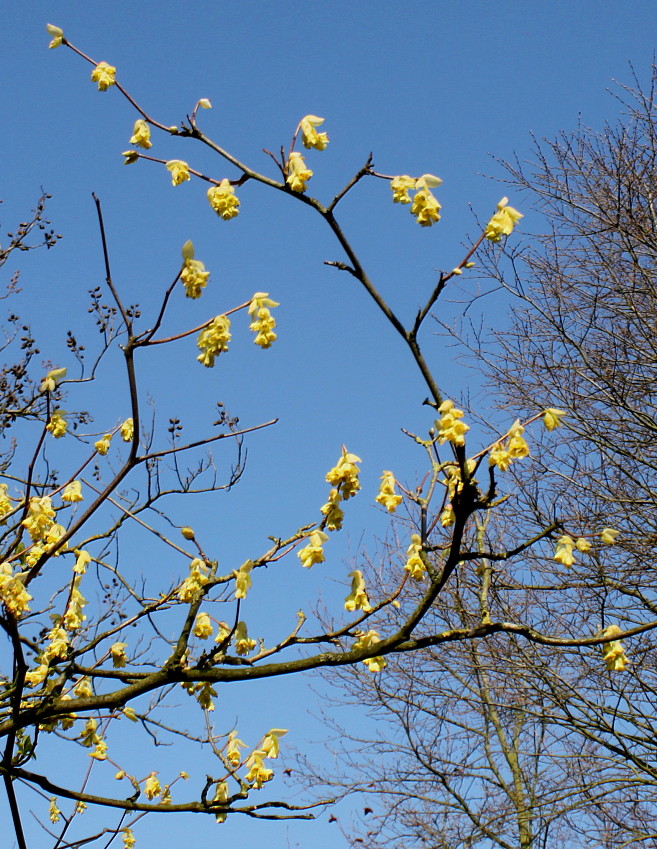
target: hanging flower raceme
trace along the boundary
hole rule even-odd
[[[341,529],[344,518],[344,514],[340,506],[342,500],[338,489],[334,488],[330,490],[328,501],[321,507],[321,512],[325,517],[325,521],[327,530],[332,531]]]
[[[62,623],[67,630],[71,631],[79,629],[87,618],[83,611],[86,601],[79,590],[79,585],[81,580],[81,576],[77,575],[74,580],[68,604],[62,620]]]
[[[617,537],[620,531],[610,528],[604,528],[600,535],[601,542],[606,545],[614,545]]]
[[[6,517],[14,508],[13,502],[8,495],[8,484],[0,484],[0,524],[3,524]]]
[[[268,297],[268,293],[262,292],[256,292],[253,296],[248,308],[248,313],[252,319],[249,328],[252,332],[256,333],[254,343],[264,349],[268,349],[278,336],[274,331],[276,322],[270,312],[270,308],[279,307],[279,303],[274,301]]]
[[[455,407],[454,402],[450,400],[446,400],[440,406],[438,410],[442,415],[440,419],[436,420],[436,426],[438,430],[438,442],[441,444],[448,441],[457,446],[465,446],[465,433],[470,429],[468,425],[461,421],[464,413]]]
[[[411,213],[415,216],[418,223],[423,227],[430,227],[441,218],[440,213],[441,206],[433,194],[427,189],[423,189],[415,193],[411,208]]]
[[[601,645],[601,649],[607,671],[624,671],[629,661],[626,655],[623,644],[620,640],[613,640]],[[602,632],[601,636],[606,637],[615,637],[620,635],[622,631],[618,626],[614,625],[608,627]]]
[[[393,195],[393,203],[411,204],[411,212],[421,226],[426,227],[431,226],[440,219],[440,213],[441,205],[430,190],[441,185],[443,181],[437,176],[430,174],[425,174],[416,179],[406,175],[402,175],[392,178],[390,185]],[[414,196],[411,200],[410,191],[416,191]]]
[[[67,430],[68,425],[64,415],[65,415],[65,411],[61,409],[55,409],[52,413],[50,418],[46,426],[46,430],[50,432],[54,438],[60,438],[64,436]]]
[[[346,597],[344,606],[346,610],[352,612],[356,610],[361,610],[366,613],[371,612],[373,608],[370,603],[367,594],[364,579],[361,571],[355,570],[348,575],[352,578],[350,594]]]
[[[115,84],[116,68],[103,61],[102,61],[93,69],[91,76],[91,80],[97,83],[99,91],[105,91],[110,87]]]
[[[252,584],[251,571],[254,565],[252,560],[247,560],[240,568],[233,573],[235,577],[235,599],[244,599],[246,596]]]
[[[347,500],[355,495],[360,488],[358,463],[363,462],[358,456],[348,453],[343,445],[342,454],[336,465],[327,473],[326,478],[327,482],[333,486],[339,488],[342,500]]]
[[[409,193],[410,190],[414,190],[416,186],[416,179],[406,175],[401,175],[392,179],[390,185],[393,195],[393,203],[410,204],[412,200]]]
[[[260,789],[264,783],[272,779],[273,775],[273,770],[264,766],[262,753],[256,750],[249,758],[247,762],[250,768],[245,777],[246,782],[250,784],[256,789]]]
[[[208,567],[202,559],[198,558],[194,558],[191,562],[189,575],[180,586],[177,592],[177,596],[181,602],[190,602],[194,601],[198,598],[208,581]]]
[[[220,353],[228,350],[228,344],[231,340],[230,325],[230,321],[226,315],[218,315],[200,332],[197,342],[197,346],[202,352],[197,358],[200,363],[206,367],[213,367],[215,363],[215,359]]]
[[[181,160],[170,160],[165,163],[165,166],[171,174],[172,180],[172,184],[174,187],[179,185],[186,181],[190,181],[191,177],[188,163]]]
[[[67,368],[59,368],[49,371],[42,381],[39,390],[41,393],[48,392],[53,392],[61,381],[67,375]]]
[[[94,443],[94,447],[99,454],[103,456],[107,454],[109,450],[112,437],[112,434],[105,434],[101,439]]]
[[[199,298],[207,283],[210,273],[201,261],[194,259],[194,245],[189,239],[183,246],[182,250],[183,262],[183,267],[181,273],[181,279],[185,288],[185,293],[187,297],[194,299]]]
[[[313,171],[307,167],[301,153],[297,152],[292,152],[289,157],[287,164],[287,176],[286,181],[292,190],[301,193],[305,192],[307,187],[306,183],[313,175]]]
[[[417,534],[412,534],[410,544],[407,550],[407,560],[404,568],[414,580],[419,581],[423,579],[426,571],[426,566],[421,556],[422,548],[422,542],[421,537]]]
[[[152,144],[150,140],[150,129],[146,121],[142,119],[138,119],[134,125],[132,137],[130,139],[130,144],[135,145],[144,149],[148,149],[152,147]]]
[[[213,630],[213,626],[209,616],[206,612],[200,612],[197,616],[194,624],[193,631],[195,636],[201,639],[207,639],[212,636]]]
[[[554,408],[547,408],[543,414],[542,420],[546,430],[551,431],[562,425],[561,419],[567,415],[567,412]]]
[[[303,548],[298,551],[297,555],[301,561],[302,567],[309,568],[316,564],[324,562],[325,558],[323,549],[323,545],[328,539],[328,535],[322,531],[316,530],[310,534],[308,544]]]
[[[380,642],[380,638],[376,630],[371,630],[366,633],[359,633],[357,641],[353,644],[353,649],[370,649]],[[381,656],[367,658],[362,661],[368,668],[370,672],[376,672],[382,670],[387,664],[385,658]]]
[[[55,516],[55,512],[52,506],[50,498],[46,496],[40,497],[34,497],[30,498],[27,517],[21,523],[27,530],[33,542],[39,542],[45,539],[53,523]]]
[[[63,502],[71,503],[75,503],[83,500],[83,497],[81,487],[81,481],[75,480],[67,484],[61,497]]]
[[[12,616],[17,619],[30,610],[29,605],[29,601],[33,599],[23,584],[23,573],[14,573],[12,565],[7,562],[0,564],[0,599]]]
[[[325,119],[312,115],[307,115],[300,121],[300,127],[302,134],[302,141],[305,148],[309,149],[313,148],[321,151],[326,149],[329,142],[328,134],[324,132],[318,133],[316,128],[324,123]]]
[[[224,220],[230,220],[238,215],[240,202],[235,194],[235,190],[228,179],[223,179],[218,186],[214,186],[208,189],[207,196],[212,209]]]
[[[240,750],[248,745],[237,737],[237,731],[234,730],[229,733],[225,757],[231,767],[238,768],[242,760],[241,752]]]
[[[376,497],[375,501],[385,507],[389,513],[395,513],[397,506],[402,502],[402,496],[395,493],[395,481],[394,474],[390,471],[384,471],[381,478],[381,483],[378,495]]]
[[[557,542],[554,555],[554,560],[567,567],[571,567],[575,562],[573,551],[576,547],[576,543],[570,535],[562,535]]]
[[[235,649],[238,655],[245,656],[256,647],[256,640],[249,638],[248,634],[248,630],[245,622],[241,621],[236,626],[234,635]]]
[[[525,216],[516,210],[508,205],[508,197],[503,197],[497,206],[497,212],[493,215],[488,224],[484,234],[486,239],[494,243],[500,242],[503,236],[509,236],[520,219]]]
[[[134,422],[132,417],[125,419],[120,428],[120,433],[121,437],[124,442],[131,442],[134,437]]]

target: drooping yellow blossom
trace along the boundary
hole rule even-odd
[[[215,638],[215,643],[219,644],[223,643],[230,635],[231,629],[227,623],[222,621],[223,622],[219,622],[217,634]]]
[[[628,663],[628,659],[625,652],[623,644],[620,640],[613,640],[601,645],[601,649],[607,671],[624,671]],[[601,636],[606,637],[615,637],[620,635],[622,631],[618,626],[614,625],[608,627],[602,632]]]
[[[241,621],[236,625],[234,636],[235,648],[238,655],[247,655],[256,645],[256,640],[249,638],[248,634],[248,630],[245,622]]]
[[[193,558],[190,564],[190,574],[181,585],[178,590],[177,595],[180,601],[185,602],[191,602],[197,599],[208,580],[207,572],[208,568],[202,559],[198,558]]]
[[[457,446],[465,446],[465,433],[470,429],[468,425],[461,421],[464,413],[455,407],[454,402],[450,400],[445,400],[438,409],[442,417],[435,422],[438,429],[438,442],[441,444],[448,441]]]
[[[395,481],[394,474],[390,471],[384,471],[381,477],[381,483],[378,494],[375,501],[385,507],[389,513],[395,513],[397,506],[402,502],[402,496],[395,493]]]
[[[229,220],[237,216],[239,213],[240,200],[235,196],[235,190],[228,179],[223,179],[219,185],[211,187],[207,193],[208,200],[213,210],[224,220]]]
[[[418,581],[423,579],[426,569],[425,564],[421,556],[422,546],[421,537],[417,534],[412,534],[410,544],[407,550],[407,561],[404,568],[414,580]]]
[[[172,185],[175,187],[191,179],[188,162],[180,160],[170,160],[165,163],[165,167],[170,171],[172,178]]]
[[[321,151],[326,149],[329,142],[328,134],[325,132],[318,133],[316,128],[324,123],[325,119],[312,115],[307,115],[300,121],[300,127],[302,134],[302,141],[305,148],[309,149],[313,148]]]
[[[44,541],[47,546],[53,546],[57,544],[67,531],[61,524],[53,523],[48,529]],[[59,556],[63,551],[67,550],[68,545],[64,544],[57,549],[54,553],[55,556]]]
[[[108,452],[111,444],[112,434],[105,434],[101,439],[94,443],[94,447],[100,456],[105,456]]]
[[[75,696],[79,698],[85,698],[93,696],[93,688],[91,679],[89,677],[85,676],[78,681],[75,686],[73,691]]]
[[[215,707],[212,697],[217,697],[217,693],[216,691],[209,682],[196,684],[196,690],[195,695],[201,708],[208,711],[214,711]]]
[[[83,730],[79,737],[82,745],[87,748],[93,748],[102,738],[97,734],[98,724],[97,720],[92,717],[91,716],[86,722]]]
[[[121,668],[126,666],[128,659],[125,650],[128,644],[121,642],[116,642],[111,645],[109,649],[114,668]]]
[[[290,154],[287,164],[287,171],[288,175],[286,179],[287,183],[293,191],[302,193],[306,191],[306,183],[313,175],[313,171],[307,167],[301,153],[295,151]]]
[[[393,195],[393,203],[410,204],[412,199],[409,194],[409,190],[414,190],[416,185],[416,179],[406,175],[400,175],[392,179],[390,185]]]
[[[237,737],[237,731],[235,729],[229,733],[225,756],[230,765],[234,768],[238,767],[242,760],[240,749],[248,747],[246,743],[245,743]]]
[[[576,540],[576,547],[578,551],[583,552],[588,552],[591,548],[591,543],[586,539],[581,537]]]
[[[520,219],[524,216],[516,210],[508,205],[508,197],[503,197],[497,206],[497,210],[490,220],[487,226],[484,234],[486,239],[495,243],[500,242],[503,236],[509,236]]]
[[[230,325],[230,321],[226,315],[218,315],[200,332],[197,342],[197,346],[202,352],[197,358],[200,363],[206,367],[213,367],[217,356],[221,353],[228,350],[228,344],[231,340]]]
[[[264,766],[263,757],[260,751],[255,751],[250,757],[247,762],[251,766],[245,777],[246,782],[250,783],[255,789],[259,789],[268,781],[272,779],[273,775],[273,770]]]
[[[59,409],[55,409],[52,413],[50,418],[45,428],[52,434],[54,438],[60,438],[64,436],[67,430],[68,425],[64,415],[66,411]]]
[[[199,260],[191,259],[186,259],[181,274],[181,279],[185,288],[186,297],[193,299],[197,299],[202,295],[202,290],[206,287],[210,272],[205,269],[204,263]]]
[[[34,542],[38,542],[46,538],[48,532],[53,523],[55,512],[52,507],[50,498],[46,496],[40,497],[35,496],[30,499],[27,517],[23,520],[22,524],[27,530],[31,538]]]
[[[136,713],[134,709],[130,706],[126,706],[121,711],[124,716],[131,721],[135,723],[139,721]]]
[[[82,575],[77,575],[74,579],[69,601],[62,621],[65,628],[70,631],[79,629],[87,618],[83,611],[86,601],[79,590],[79,586]]]
[[[78,814],[82,814],[87,809],[87,805],[86,803],[82,801],[78,801],[76,804],[75,808],[75,812]]]
[[[197,107],[204,109],[212,109],[212,105],[210,100],[207,98],[202,98],[197,102]]]
[[[216,804],[223,804],[227,803],[230,797],[228,784],[225,780],[216,782],[216,787],[212,802]],[[227,816],[225,812],[220,811],[215,814],[215,819],[217,823],[221,823],[225,822]]]
[[[107,759],[107,755],[106,754],[108,747],[107,743],[101,738],[96,744],[93,751],[89,753],[90,757],[96,760],[103,761]]]
[[[75,480],[68,483],[61,496],[61,501],[69,503],[75,503],[83,500],[82,490],[81,489],[82,485],[79,480]]]
[[[56,48],[62,44],[63,38],[63,29],[49,23],[45,26],[49,35],[54,36],[49,44],[49,48],[52,49]]]
[[[67,375],[67,368],[59,368],[49,371],[43,379],[40,386],[40,391],[41,393],[54,391],[60,382]]]
[[[79,550],[76,552],[77,556],[76,562],[73,568],[74,573],[79,574],[83,574],[86,572],[87,566],[91,561],[92,558],[86,550]]]
[[[0,484],[0,524],[4,524],[5,518],[14,508],[13,502],[8,495],[8,484]]]
[[[56,624],[48,634],[47,638],[48,642],[40,656],[41,661],[48,664],[54,660],[63,660],[67,658],[70,645],[69,640],[71,639],[65,629]]]
[[[525,440],[522,435],[524,432],[524,427],[521,426],[518,419],[511,428],[507,448],[509,455],[514,459],[521,459],[529,455],[529,448]]]
[[[134,125],[132,137],[130,139],[130,144],[135,145],[144,149],[148,149],[152,147],[152,144],[150,140],[150,129],[146,121],[142,119],[137,119]]]
[[[343,445],[342,454],[336,465],[326,474],[326,480],[334,487],[339,487],[341,498],[346,500],[354,496],[360,488],[359,475],[359,470],[356,464],[363,462],[358,456],[348,453]]]
[[[213,626],[209,616],[206,612],[200,612],[196,619],[193,630],[194,635],[201,639],[206,639],[213,635]]]
[[[241,599],[245,598],[252,584],[252,580],[250,574],[254,564],[252,560],[247,560],[240,568],[239,570],[234,571],[235,581],[235,599]]]
[[[254,343],[265,349],[269,348],[276,339],[278,335],[273,331],[277,323],[270,312],[270,308],[279,306],[279,303],[274,301],[268,297],[268,293],[258,292],[254,294],[247,311],[252,318],[249,328],[251,331],[257,334]]]
[[[321,531],[315,530],[310,535],[308,544],[303,548],[298,551],[297,555],[301,561],[303,567],[309,568],[316,564],[324,562],[325,558],[324,556],[323,545],[328,539],[328,535]]]
[[[361,610],[366,613],[371,612],[373,608],[370,603],[367,594],[362,572],[358,570],[355,570],[348,575],[352,578],[350,594],[346,597],[344,606],[346,610],[352,612],[356,610]]]
[[[161,786],[156,772],[151,772],[146,780],[144,791],[147,798],[151,800],[161,795]]]
[[[25,684],[29,687],[35,687],[42,683],[47,678],[49,670],[49,665],[46,663],[40,663],[35,669],[27,672],[25,676]]]
[[[340,492],[336,487],[330,490],[328,501],[321,507],[321,512],[326,518],[326,527],[328,531],[341,530],[344,518],[344,513],[340,506],[341,500]]]
[[[610,528],[604,528],[600,535],[601,542],[606,545],[614,545],[617,537],[620,531]]]
[[[489,454],[488,461],[490,466],[495,466],[502,471],[506,471],[512,463],[513,458],[507,449],[503,447],[502,443],[497,443],[497,445],[493,447]]]
[[[52,823],[56,823],[60,820],[61,812],[57,805],[57,800],[55,796],[50,799],[49,810],[49,818]]]
[[[561,419],[567,415],[566,412],[556,408],[547,408],[543,414],[542,420],[546,430],[551,431],[562,425]]]
[[[432,193],[427,189],[422,189],[417,191],[412,201],[411,212],[416,218],[417,222],[423,227],[430,227],[441,218],[440,213],[441,205]]]
[[[14,574],[11,563],[5,562],[0,565],[0,599],[4,604],[9,612],[14,618],[18,618],[30,610],[29,605],[29,601],[33,599],[23,584],[22,573],[18,573]]]
[[[287,729],[270,729],[265,736],[258,750],[262,753],[263,757],[274,759],[276,759],[279,755],[280,750],[279,739],[287,733]]]
[[[97,83],[99,91],[105,91],[111,86],[115,84],[116,68],[103,61],[102,61],[93,69],[91,76],[91,80]]]
[[[134,849],[136,843],[136,839],[131,829],[127,827],[122,829],[122,837],[124,849]]]
[[[453,508],[451,504],[447,504],[439,516],[442,527],[448,527],[455,523],[455,513]]]
[[[573,550],[576,544],[574,540],[568,535],[562,535],[557,542],[554,556],[554,560],[567,567],[571,567],[575,561],[573,554]]]
[[[132,417],[125,420],[122,424],[119,431],[122,439],[125,442],[131,442],[134,437],[134,422]]]
[[[360,633],[356,641],[353,646],[353,649],[369,649],[380,642],[380,638],[376,630],[371,630],[366,633]],[[388,664],[383,656],[377,656],[368,658],[362,661],[368,668],[372,672],[376,672],[382,670]]]

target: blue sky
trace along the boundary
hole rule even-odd
[[[168,124],[179,123],[200,97],[210,97],[215,108],[201,116],[207,134],[257,169],[270,169],[262,147],[275,151],[287,142],[299,119],[308,112],[325,117],[331,143],[325,153],[311,152],[312,193],[326,201],[372,153],[381,173],[439,174],[443,220],[433,228],[420,229],[404,207],[393,206],[385,183],[366,181],[339,208],[339,219],[380,290],[404,319],[412,316],[442,269],[454,267],[478,219],[487,219],[506,189],[492,179],[504,175],[495,159],[531,158],[532,136],[549,137],[582,123],[598,128],[621,112],[612,81],[632,84],[629,61],[645,81],[653,55],[657,11],[653,2],[399,2],[220,0],[101,3],[33,0],[5,8],[2,68],[5,114],[0,220],[4,233],[44,188],[53,195],[48,212],[63,239],[56,249],[21,261],[23,291],[14,309],[33,320],[44,358],[68,366],[64,334],[69,328],[93,342],[85,292],[104,277],[91,191],[102,197],[116,282],[127,299],[149,310],[178,267],[181,245],[190,237],[213,277],[201,302],[177,302],[172,331],[195,325],[264,289],[279,302],[279,340],[269,352],[253,348],[245,326],[213,372],[196,364],[193,338],[143,364],[144,384],[157,403],[161,428],[173,414],[184,418],[188,435],[205,433],[219,399],[248,426],[276,416],[280,424],[249,439],[249,468],[238,488],[179,517],[195,525],[222,562],[236,565],[261,551],[269,534],[281,535],[313,519],[326,494],[325,474],[344,444],[363,458],[363,487],[323,574],[300,574],[294,563],[253,590],[248,617],[256,631],[287,623],[301,604],[311,610],[320,592],[328,603],[343,596],[343,583],[362,545],[371,551],[388,524],[371,504],[382,468],[413,484],[423,458],[399,429],[419,430],[431,425],[423,388],[406,352],[351,279],[322,264],[343,255],[307,208],[252,184],[240,190],[241,215],[224,223],[210,211],[199,183],[173,188],[163,167],[144,162],[125,168],[121,162],[136,115],[115,89],[99,94],[89,80],[90,67],[66,49],[47,50],[46,21],[62,26],[69,40],[93,57],[117,66],[119,79],[153,116]],[[317,702],[306,681],[253,686],[250,713],[238,695],[222,696],[226,717],[239,710],[247,728],[265,700],[274,715],[268,725],[295,728],[294,746],[322,733],[305,714]],[[341,845],[332,825],[248,826],[241,820],[224,825],[219,838],[237,846],[264,839],[272,847]],[[475,376],[454,363],[455,351],[426,327],[426,353],[446,394],[457,395],[472,386],[479,404],[487,404]],[[99,430],[123,416],[125,389],[109,363],[96,388],[70,404],[94,409]],[[154,155],[184,159],[215,177],[237,175],[189,140],[155,137]],[[173,846],[189,823],[153,822],[141,833],[166,834]],[[511,202],[526,213],[518,239],[540,229],[540,219],[512,195]],[[473,277],[453,294],[460,302],[486,283]],[[485,301],[492,323],[505,320],[493,296]],[[216,825],[197,821],[194,835],[217,835]],[[440,307],[446,322],[458,315],[459,304]],[[135,556],[149,562],[149,550],[138,547]]]

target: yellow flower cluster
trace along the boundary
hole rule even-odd
[[[395,513],[397,506],[402,502],[402,496],[395,493],[395,481],[394,474],[390,471],[384,471],[381,477],[381,484],[377,495],[375,501],[385,507],[389,513]]]
[[[464,413],[455,407],[454,402],[450,400],[445,400],[437,410],[442,414],[440,419],[436,420],[436,425],[438,432],[438,442],[441,444],[448,441],[457,446],[465,446],[465,433],[470,429],[468,425],[461,421]]]
[[[542,420],[546,430],[551,431],[562,425],[561,419],[567,415],[566,412],[556,408],[548,408],[544,411]]]
[[[100,456],[105,456],[108,452],[111,444],[112,434],[107,433],[101,439],[94,443],[94,447]]]
[[[422,548],[422,544],[421,537],[417,534],[411,534],[411,542],[407,550],[407,561],[404,568],[414,580],[419,581],[423,579],[426,569],[425,564],[421,556]]]
[[[5,562],[0,565],[0,599],[4,604],[9,612],[14,618],[18,618],[30,610],[29,606],[29,602],[32,598],[23,584],[22,573],[18,573],[14,574],[11,563]]]
[[[224,220],[230,220],[238,215],[240,202],[236,195],[233,187],[228,179],[223,179],[218,186],[214,186],[208,189],[207,196],[212,209]]]
[[[102,61],[93,69],[91,76],[91,80],[97,83],[99,91],[105,91],[110,87],[115,84],[116,68],[103,61]]]
[[[613,640],[601,645],[601,649],[607,671],[624,671],[629,661],[626,655],[623,644],[620,640]],[[606,637],[615,637],[620,635],[622,631],[618,626],[614,625],[608,627],[602,632],[601,636]]]
[[[308,168],[301,153],[297,152],[291,152],[287,164],[287,175],[286,182],[294,192],[302,193],[306,191],[306,183],[313,175],[313,171]]]
[[[270,308],[279,307],[279,303],[274,301],[268,297],[268,293],[264,292],[256,292],[253,296],[248,308],[248,313],[252,320],[248,328],[256,334],[254,343],[264,349],[268,349],[278,336],[274,331],[276,322],[270,312]]]
[[[299,125],[302,133],[302,141],[305,148],[309,149],[313,148],[321,151],[326,149],[329,142],[328,134],[324,132],[318,133],[316,128],[322,125],[325,119],[312,115],[307,115],[301,121]]]
[[[146,780],[144,790],[146,797],[151,800],[161,795],[162,791],[160,783],[156,772],[151,772]]]
[[[252,579],[250,574],[254,564],[252,560],[248,560],[244,563],[243,563],[239,570],[234,571],[235,581],[235,599],[244,599],[246,596],[252,584]]]
[[[503,197],[497,205],[497,210],[490,220],[487,226],[484,234],[486,239],[494,243],[500,242],[503,236],[507,236],[511,234],[515,226],[519,221],[524,216],[516,210],[508,205],[508,197]]]
[[[138,119],[134,125],[132,138],[131,136],[129,143],[147,150],[153,146],[150,140],[150,129],[146,121],[142,119]]]
[[[54,438],[60,438],[64,436],[67,430],[67,422],[64,416],[65,411],[60,409],[55,409],[52,413],[49,421],[46,426],[46,430],[50,432]]]
[[[523,436],[524,430],[518,419],[510,429],[508,440],[504,443],[500,442],[494,446],[489,455],[489,465],[498,467],[503,471],[507,470],[513,460],[521,459],[529,455],[529,448],[526,441]]]
[[[324,556],[323,545],[328,539],[328,535],[321,531],[315,530],[310,534],[308,544],[303,548],[298,551],[297,555],[300,559],[303,567],[309,568],[316,564],[324,562],[325,558]]]
[[[81,575],[77,575],[74,579],[69,601],[63,617],[62,623],[67,630],[71,631],[79,629],[87,618],[83,611],[86,601],[79,590],[79,586],[81,579]]]
[[[260,789],[264,783],[270,780],[273,776],[273,769],[264,766],[264,758],[275,759],[278,757],[280,748],[279,743],[279,738],[288,732],[284,729],[271,729],[264,737],[260,746],[252,752],[245,764],[249,769],[245,777],[246,782],[252,785],[253,789]]]
[[[575,563],[574,550],[581,552],[588,552],[591,548],[590,542],[586,539],[581,537],[575,540],[569,535],[562,535],[557,542],[553,559],[558,562],[567,567],[571,567]]]
[[[361,610],[366,613],[371,612],[373,608],[370,603],[367,594],[364,579],[361,571],[355,570],[348,575],[352,578],[350,594],[346,597],[344,606],[346,610],[352,612],[356,610]]]
[[[122,668],[127,665],[128,659],[125,649],[126,649],[128,644],[123,642],[116,642],[111,645],[109,651],[114,668]]]
[[[200,332],[197,342],[197,346],[202,352],[197,358],[199,362],[206,367],[213,367],[215,363],[215,359],[220,353],[228,350],[228,344],[231,340],[230,325],[230,321],[226,315],[218,315]]]
[[[191,179],[188,162],[180,160],[170,160],[165,163],[165,166],[171,174],[172,180],[172,185],[175,187]]]
[[[183,582],[178,589],[177,596],[181,602],[192,602],[197,598],[208,581],[208,568],[202,559],[198,558],[193,558],[190,564],[190,574]]]
[[[45,540],[54,522],[55,512],[52,506],[50,498],[46,496],[40,497],[35,497],[30,498],[27,516],[22,523],[27,530],[33,542],[39,542]]]
[[[0,524],[4,524],[5,519],[8,514],[11,513],[14,508],[13,502],[8,495],[8,484],[0,484]]]
[[[75,503],[83,500],[82,489],[81,490],[82,485],[80,481],[75,480],[68,483],[61,496],[62,501],[68,503]]]
[[[200,639],[208,639],[213,634],[213,626],[209,616],[206,612],[200,612],[197,616],[194,624],[193,631],[194,635]]]
[[[366,633],[362,632],[358,634],[358,638],[354,644],[352,649],[363,649],[368,650],[380,642],[380,638],[376,630],[371,630]],[[382,670],[388,664],[383,656],[376,656],[365,659],[362,661],[368,668],[370,672],[376,672]]]
[[[122,424],[120,428],[120,433],[121,437],[124,442],[131,442],[134,437],[134,423],[133,418],[129,417]]]
[[[411,204],[411,212],[421,226],[426,227],[431,226],[440,219],[440,213],[441,205],[430,190],[439,186],[443,181],[434,175],[430,174],[425,174],[416,179],[406,175],[396,176],[390,183],[393,196],[393,202],[403,204]],[[410,191],[415,191],[415,195],[411,200]]]
[[[336,466],[328,472],[326,479],[332,486],[327,503],[322,506],[321,511],[325,518],[326,528],[331,531],[341,529],[344,515],[339,503],[354,496],[360,488],[359,477],[359,470],[356,464],[362,462],[360,458],[348,452],[343,445],[342,454]]]
[[[184,266],[181,272],[181,279],[185,288],[185,293],[188,298],[197,299],[201,296],[202,290],[206,285],[211,272],[206,270],[203,262],[191,258],[185,260]]]
[[[237,654],[243,656],[248,654],[256,645],[256,640],[249,638],[248,634],[248,630],[245,622],[241,621],[236,625],[234,636],[236,650]]]
[[[61,380],[67,375],[67,368],[60,368],[49,371],[40,384],[40,393],[49,392],[53,392],[56,388]]]

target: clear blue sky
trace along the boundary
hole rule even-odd
[[[405,208],[393,207],[386,184],[370,181],[339,207],[339,218],[378,287],[406,319],[413,315],[436,279],[436,269],[453,267],[461,256],[461,243],[476,230],[473,214],[485,220],[507,189],[481,175],[503,175],[494,158],[531,157],[531,134],[548,138],[581,122],[598,128],[619,115],[620,105],[607,91],[616,81],[632,83],[629,61],[645,81],[653,57],[657,12],[654,2],[467,2],[411,1],[171,0],[103,3],[33,0],[3,8],[2,80],[5,111],[0,219],[3,231],[23,216],[42,186],[54,196],[48,212],[63,240],[54,251],[31,256],[22,263],[23,294],[14,309],[33,320],[44,357],[68,366],[64,334],[69,328],[93,341],[85,292],[103,279],[91,191],[102,197],[116,281],[128,300],[149,309],[178,266],[182,243],[190,237],[213,276],[202,301],[177,306],[175,326],[183,330],[264,290],[279,302],[279,340],[269,352],[253,348],[244,329],[213,372],[196,365],[193,339],[163,354],[143,371],[163,429],[170,415],[184,417],[190,436],[212,421],[214,400],[220,400],[247,425],[278,416],[280,424],[249,439],[249,468],[239,488],[186,516],[229,569],[261,551],[269,534],[281,535],[313,519],[326,494],[325,474],[344,444],[363,458],[363,489],[321,575],[302,573],[292,564],[254,588],[246,614],[254,632],[273,638],[272,622],[284,628],[300,605],[311,611],[325,575],[324,600],[338,600],[357,551],[386,533],[386,522],[371,504],[381,470],[390,468],[412,484],[423,460],[399,430],[428,427],[431,417],[421,402],[426,393],[399,343],[349,277],[323,266],[323,260],[343,258],[310,211],[255,184],[242,188],[240,218],[225,224],[210,211],[199,183],[173,189],[164,168],[143,162],[125,168],[121,160],[136,116],[115,89],[100,95],[89,81],[90,68],[66,49],[47,50],[46,21],[56,24],[84,51],[117,67],[119,79],[150,113],[167,124],[179,123],[200,97],[210,97],[215,108],[201,116],[206,132],[254,168],[269,169],[261,148],[279,149],[304,114],[323,115],[332,142],[325,153],[312,152],[312,192],[326,201],[372,153],[382,173],[439,174],[443,220],[431,229],[419,229]],[[305,716],[317,700],[305,681],[252,687],[251,710],[237,694],[220,695],[216,724],[231,723],[236,711],[254,738],[261,725],[294,728],[289,741],[302,749],[305,735],[318,740],[322,730]],[[193,839],[202,845],[207,835],[240,848],[265,839],[268,847],[338,847],[342,841],[330,824],[249,826],[235,818],[221,828],[195,818]],[[155,140],[154,155],[184,159],[217,177],[236,175],[191,142],[162,136]],[[425,329],[426,352],[448,394],[458,395],[469,376],[453,365],[454,352]],[[123,383],[104,371],[102,389],[91,393],[99,429],[122,416]],[[174,847],[189,833],[189,820],[151,821],[141,832]],[[525,214],[523,233],[541,228],[539,219],[512,197]],[[90,406],[82,396],[72,406]]]

